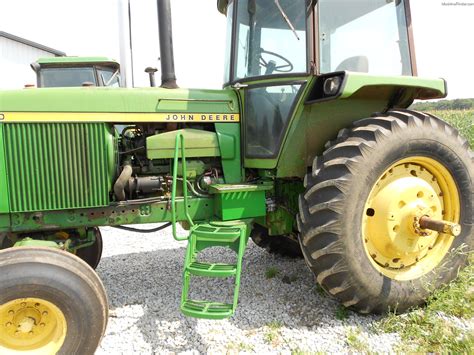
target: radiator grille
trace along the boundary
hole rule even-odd
[[[10,206],[12,212],[23,212],[95,207],[105,206],[109,204],[109,192],[111,187],[110,156],[110,149],[113,153],[112,137],[106,124],[97,123],[14,123],[5,125],[5,146],[9,188]]]

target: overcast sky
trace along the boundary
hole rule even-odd
[[[0,5],[0,30],[46,45],[65,52],[69,55],[94,55],[107,56],[119,59],[117,0],[1,0]],[[429,77],[442,77],[448,80],[449,98],[459,98],[474,97],[474,90],[471,82],[474,78],[474,0],[463,0],[464,3],[472,3],[472,6],[463,5],[445,5],[451,0],[411,0],[415,40],[419,75]],[[176,69],[179,86],[184,87],[218,88],[222,87],[226,22],[225,17],[216,10],[216,0],[172,0],[173,23]],[[156,7],[156,0],[131,0],[133,38],[135,86],[148,86],[148,79],[143,71],[146,66],[159,66],[158,59],[159,55]]]

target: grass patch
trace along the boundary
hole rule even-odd
[[[323,288],[317,283],[316,284],[315,289],[315,293],[318,295],[322,296],[326,296],[327,295]]]
[[[344,320],[348,318],[348,309],[342,305],[338,305],[338,306],[335,312],[336,319],[340,320]]]
[[[282,327],[282,323],[278,321],[271,321],[271,322],[267,324],[267,327],[271,329],[272,330],[277,330],[281,328]]]
[[[269,279],[276,277],[279,273],[279,272],[278,268],[274,267],[269,267],[265,272],[265,276],[268,280]]]
[[[469,265],[459,274],[458,278],[447,285],[435,291],[428,299],[426,307],[416,309],[406,314],[398,315],[391,313],[376,325],[376,330],[388,333],[398,333],[402,339],[402,343],[396,350],[401,352],[448,353],[471,353],[474,348],[474,334],[462,331],[451,322],[449,317],[458,317],[468,319],[474,317],[474,257],[472,253],[469,258]]]
[[[227,344],[227,349],[228,353],[250,352],[252,352],[254,351],[254,347],[250,344],[242,343],[244,342],[236,343],[232,342]]]
[[[368,352],[368,345],[361,337],[361,330],[358,328],[354,329],[349,329],[346,335],[346,344],[352,349],[358,352],[364,352],[364,353]]]
[[[305,351],[298,348],[296,348],[291,350],[291,355],[322,355],[327,354],[323,352],[319,352]]]
[[[266,325],[267,329],[267,330],[264,335],[264,341],[268,344],[274,346],[274,347],[280,345],[282,341],[282,336],[281,338],[280,330],[282,326],[282,323],[278,321],[272,321]]]

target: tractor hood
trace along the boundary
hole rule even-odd
[[[197,121],[218,122],[222,120],[239,121],[239,107],[237,97],[233,90],[168,89],[156,88],[125,89],[111,88],[87,88],[59,88],[27,89],[11,91],[0,91],[0,118],[6,122],[17,121],[26,122],[39,121],[43,122],[56,121],[121,122],[165,122],[170,121],[180,122]]]

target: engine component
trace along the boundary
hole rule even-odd
[[[130,160],[128,160],[124,165],[121,173],[116,181],[114,185],[114,192],[115,196],[118,201],[122,201],[126,200],[125,189],[125,187],[130,178],[131,178],[133,170],[132,167]]]
[[[126,188],[129,192],[135,196],[140,196],[150,194],[163,194],[166,186],[166,182],[163,176],[145,176],[143,177],[131,177],[128,181]]]

